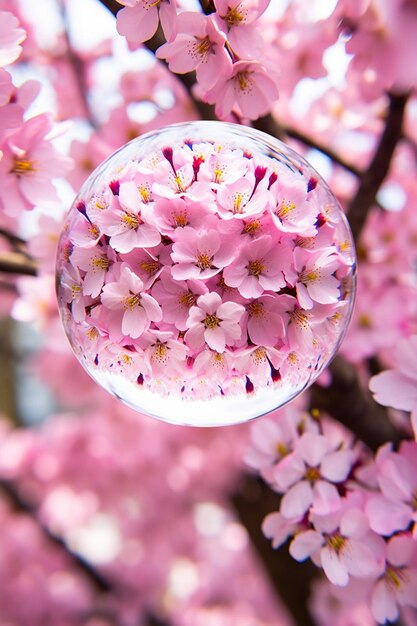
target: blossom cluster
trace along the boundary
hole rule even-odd
[[[352,592],[357,603],[364,601],[371,607],[373,618],[380,623],[397,620],[401,607],[417,607],[417,544],[415,500],[417,489],[417,442],[403,441],[396,453],[390,443],[382,446],[373,459],[363,446],[354,443],[352,436],[331,420],[321,418],[314,410],[311,414],[289,409],[279,412],[275,420],[265,419],[255,424],[252,430],[252,445],[246,456],[247,463],[257,469],[274,490],[282,495],[279,510],[268,515],[263,522],[263,533],[271,539],[275,549],[289,540],[289,552],[295,560],[303,561],[310,557],[315,564],[322,568],[330,584],[345,589],[345,595],[340,591],[337,598],[346,606],[352,605]]]
[[[189,399],[255,394],[264,387],[282,389],[287,400],[319,374],[334,351],[349,317],[353,285],[354,258],[346,222],[338,206],[318,179],[297,169],[288,159],[253,154],[227,142],[180,139],[172,146],[165,145],[113,167],[78,196],[63,232],[58,259],[59,290],[63,319],[71,342],[89,372],[100,370],[124,376],[136,386]]]
[[[258,21],[268,7],[270,0],[214,0],[213,12],[208,15],[195,11],[178,11],[177,2],[173,0],[159,0],[155,3],[148,0],[119,0],[124,7],[117,15],[117,28],[119,33],[125,36],[131,46],[135,47],[151,38],[155,33],[160,23],[167,42],[160,46],[156,53],[157,57],[166,61],[170,70],[180,74],[195,71],[199,95],[205,102],[215,104],[216,115],[223,120],[233,111],[248,119],[255,119],[270,111],[278,96],[277,75],[274,65],[267,56],[261,27]]]

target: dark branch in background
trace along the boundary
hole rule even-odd
[[[342,423],[350,430],[373,451],[386,442],[391,440],[396,446],[403,438],[389,418],[386,409],[375,402],[370,392],[361,383],[355,366],[344,361],[340,356],[336,356],[329,368],[332,376],[332,385],[324,388],[315,383],[311,389],[311,407],[319,409],[328,413]]]
[[[320,575],[320,571],[315,567],[311,561],[300,563],[291,558],[286,545],[275,551],[271,547],[271,542],[264,537],[261,528],[265,515],[278,510],[279,496],[275,493],[260,479],[248,475],[243,477],[239,490],[233,497],[232,501],[239,519],[249,533],[252,544],[256,549],[269,576],[271,583],[279,598],[283,601],[297,626],[314,626],[314,622],[311,617],[307,607],[307,601],[310,593],[312,580]]]
[[[21,274],[35,276],[37,273],[37,265],[35,261],[24,254],[19,252],[4,252],[0,254],[0,272],[16,274]]]
[[[388,172],[395,149],[402,136],[402,129],[405,110],[409,94],[392,94],[388,94],[389,102],[384,129],[368,169],[362,173],[360,183],[356,193],[349,205],[347,212],[354,239],[357,242],[366,219],[369,209],[374,205],[377,193]]]
[[[15,485],[11,482],[0,478],[0,488],[6,496],[13,508],[28,515],[33,519],[44,535],[52,544],[64,550],[66,554],[74,564],[93,585],[96,590],[100,592],[109,592],[112,588],[112,584],[107,580],[98,572],[82,557],[70,550],[62,538],[51,531],[40,520],[37,514],[36,508],[21,497]]]

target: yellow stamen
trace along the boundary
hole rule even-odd
[[[240,2],[236,7],[230,8],[225,16],[221,16],[227,23],[228,27],[236,26],[242,23],[245,19],[245,11],[240,8]]]
[[[254,276],[258,276],[264,271],[266,267],[262,260],[257,259],[259,260],[250,261],[247,267],[249,275]]]
[[[306,330],[309,328],[308,317],[306,314],[301,312],[301,311],[297,309],[292,312],[290,316],[293,323],[295,323],[298,327],[303,329]]]
[[[327,537],[327,542],[328,546],[334,550],[337,554],[339,554],[346,544],[346,538],[339,534],[335,534]]]
[[[123,298],[122,303],[125,310],[129,309],[131,311],[135,309],[135,307],[139,305],[140,301],[140,295],[138,294],[134,294]]]
[[[142,202],[147,203],[150,201],[151,197],[151,192],[150,188],[147,184],[143,184],[138,186],[138,191],[141,197],[142,201]]]
[[[29,172],[36,171],[36,169],[33,164],[29,159],[22,158],[20,159],[15,156],[13,166],[11,172],[19,176],[23,175]]]
[[[251,221],[246,223],[242,231],[244,234],[255,235],[257,234],[261,227],[261,224],[259,220],[253,220]]]
[[[97,257],[93,257],[91,260],[91,264],[93,268],[106,270],[109,266],[110,262],[108,258],[99,256]]]
[[[320,473],[318,469],[313,467],[311,467],[306,470],[305,475],[305,479],[311,483],[313,483],[319,479],[320,479]]]
[[[180,212],[178,213],[173,213],[172,216],[173,220],[177,227],[181,227],[182,228],[188,225],[189,223],[188,218],[186,212]]]
[[[253,317],[263,317],[264,315],[264,306],[261,302],[257,301],[252,301],[248,306],[248,311],[250,316]]]
[[[210,50],[212,46],[211,42],[208,36],[207,36],[203,39],[199,40],[199,42],[194,48],[195,52],[199,55],[205,57],[208,53]]]
[[[168,349],[166,345],[162,343],[159,342],[154,346],[152,356],[152,360],[159,362],[165,362],[167,359],[167,355]]]
[[[284,218],[294,211],[296,207],[295,203],[283,200],[275,212],[275,213],[280,219]]]
[[[128,228],[133,229],[137,229],[139,225],[143,223],[139,216],[135,214],[125,212],[121,218],[122,223],[126,225]]]
[[[211,257],[206,253],[199,253],[197,257],[197,264],[200,269],[203,270],[211,268],[212,262],[212,257]]]
[[[259,365],[267,360],[266,352],[264,348],[263,347],[259,347],[252,353],[252,357],[255,363],[255,364]]]
[[[214,314],[207,314],[204,320],[204,324],[205,328],[213,329],[219,326],[220,321],[218,317]]]
[[[139,267],[150,276],[154,274],[159,270],[160,266],[159,262],[155,260],[152,260],[148,261],[143,261],[139,263]]]
[[[182,305],[188,308],[189,308],[194,305],[195,305],[197,297],[190,291],[187,291],[187,292],[180,295],[178,299],[178,302]]]

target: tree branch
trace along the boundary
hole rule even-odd
[[[277,595],[285,604],[289,612],[298,626],[315,626],[308,610],[306,601],[310,593],[310,588],[312,580],[321,574],[310,560],[303,563],[296,562],[290,555],[286,546],[282,546],[279,550],[275,551],[271,549],[270,541],[266,539],[261,530],[262,523],[266,515],[279,509],[279,496],[275,493],[259,478],[249,475],[245,475],[238,490],[232,498],[232,503],[241,522],[245,527],[249,534],[252,544],[255,548],[269,576],[270,582],[275,590]]]
[[[37,265],[35,261],[24,254],[19,252],[6,252],[4,253],[0,253],[0,272],[16,274],[21,274],[35,276],[37,273]]]
[[[405,110],[409,93],[397,94],[390,93],[388,110],[384,130],[381,135],[380,140],[368,169],[362,174],[360,184],[355,195],[351,201],[347,213],[354,240],[358,240],[369,210],[375,202],[378,191],[388,172],[394,151],[402,135],[402,129]]]
[[[390,420],[386,409],[375,402],[369,390],[361,385],[356,367],[347,362],[340,356],[336,356],[330,366],[330,372],[332,376],[332,385],[324,388],[315,383],[311,389],[311,407],[327,412],[333,417],[343,424],[351,431],[373,451],[388,441],[398,445],[402,438],[400,433]]]

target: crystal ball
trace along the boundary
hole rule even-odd
[[[96,169],[82,187],[67,216],[59,243],[57,259],[57,295],[64,328],[77,358],[94,380],[110,393],[138,411],[173,423],[200,426],[215,426],[238,423],[263,415],[291,401],[317,379],[340,345],[352,311],[355,286],[355,251],[349,227],[339,204],[319,174],[291,148],[264,133],[230,123],[201,121],[165,127],[137,138],[121,148]]]

